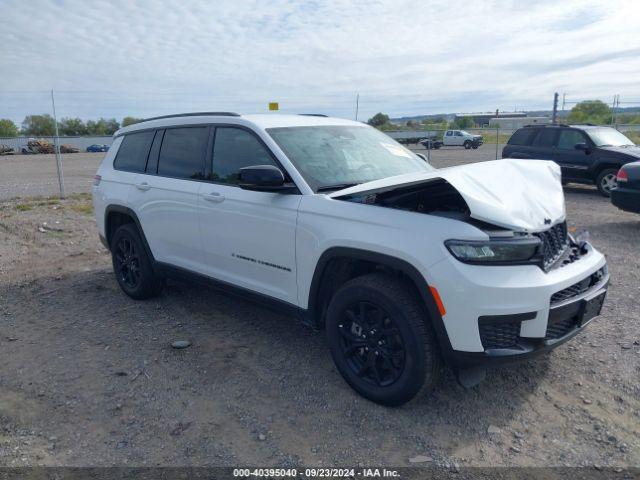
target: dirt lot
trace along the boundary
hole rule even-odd
[[[640,329],[638,309],[640,216],[619,212],[590,187],[567,188],[569,226],[590,230],[593,242],[608,256],[612,281],[603,316],[592,323],[584,333],[543,359],[490,372],[485,383],[466,391],[447,372],[436,392],[398,409],[382,408],[359,397],[345,384],[333,366],[322,333],[312,331],[290,319],[207,288],[171,282],[160,299],[135,303],[120,291],[112,275],[109,256],[98,241],[88,195],[77,195],[66,200],[12,199],[0,203],[0,465],[148,466],[157,465],[406,465],[419,454],[428,458],[424,465],[502,465],[595,465],[640,466]],[[14,185],[11,197],[24,189],[23,179],[35,177],[32,185],[45,191],[35,157],[13,158],[11,178],[1,158],[0,183],[6,196],[5,185]],[[96,165],[77,167],[79,190],[87,190]],[[484,152],[453,150],[446,153],[465,163]],[[186,350],[174,350],[169,345],[180,338],[194,342]],[[444,158],[433,161],[437,166],[451,162]]]

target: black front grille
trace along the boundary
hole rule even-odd
[[[485,350],[490,349],[510,348],[515,346],[518,342],[521,322],[508,322],[510,323],[483,324],[478,325],[482,344]]]
[[[606,274],[604,266],[603,268],[594,273],[582,280],[564,289],[553,294],[551,298],[551,304],[552,306],[559,303],[582,294],[600,282]]]
[[[552,267],[555,262],[560,259],[567,249],[569,245],[566,222],[564,222],[551,227],[549,230],[534,234],[541,239],[542,245],[543,265],[546,270]]]
[[[564,336],[577,327],[578,319],[577,317],[567,319],[563,320],[548,325],[546,330],[545,339],[556,339],[560,338]]]

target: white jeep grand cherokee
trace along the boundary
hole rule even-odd
[[[159,294],[167,276],[196,277],[293,313],[315,328],[324,328],[335,364],[349,385],[365,397],[386,405],[400,405],[435,383],[443,360],[454,369],[463,385],[480,382],[488,365],[525,358],[547,351],[574,336],[601,311],[609,278],[605,258],[587,242],[578,242],[567,233],[563,193],[558,165],[543,161],[500,160],[438,170],[379,131],[356,122],[314,115],[241,115],[230,113],[199,113],[154,118],[119,130],[97,173],[93,193],[98,228],[102,241],[111,252],[117,281],[127,295],[138,300]]]

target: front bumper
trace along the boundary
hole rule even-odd
[[[604,256],[588,245],[586,254],[576,261],[547,272],[536,266],[480,266],[463,264],[454,259],[446,259],[431,267],[430,285],[436,286],[446,309],[439,335],[442,352],[448,363],[455,367],[464,368],[482,365],[506,363],[528,358],[545,352],[565,342],[580,332],[595,315],[584,311],[587,300],[600,295],[600,308],[607,289],[609,276]]]
[[[640,190],[627,188],[619,186],[611,190],[611,202],[617,207],[622,210],[636,213],[640,213]]]
[[[580,333],[590,322],[599,316],[607,291],[609,277],[607,273],[602,281],[592,287],[586,292],[556,306],[550,307],[549,318],[545,338],[532,338],[520,337],[507,348],[490,348],[482,352],[465,352],[455,351],[450,359],[452,364],[459,368],[465,368],[482,367],[512,363],[532,358],[546,353],[564,343]],[[510,323],[519,325],[520,319],[516,315],[514,321]],[[510,324],[507,320],[506,324]]]

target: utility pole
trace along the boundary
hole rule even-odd
[[[59,138],[58,125],[55,106],[54,93],[51,89],[51,96],[53,113],[55,128],[55,132],[54,145],[56,157],[56,162],[60,194],[60,198],[65,199],[64,184],[62,165],[62,160],[60,150]]]
[[[355,118],[355,121],[358,121],[358,117],[359,103],[359,93],[357,93],[356,100]]]
[[[567,92],[563,93],[562,102],[562,110],[564,113],[565,107],[566,93]]]
[[[552,124],[557,124],[557,119],[558,99],[559,95],[556,91],[556,93],[554,93],[553,112],[552,117]]]
[[[614,97],[612,112],[612,125],[616,126],[616,114],[617,108],[619,105],[619,94],[615,94]]]

